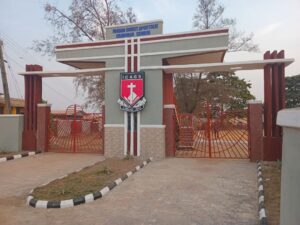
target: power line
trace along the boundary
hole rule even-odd
[[[59,95],[63,97],[67,100],[73,102],[74,100],[66,96],[60,92],[50,86],[49,87],[49,83],[48,85],[44,80],[43,84],[47,87],[55,92]]]
[[[24,98],[23,97],[22,92],[20,90],[19,84],[16,78],[15,74],[11,65],[8,59],[8,56],[6,51],[4,47],[3,50],[6,60],[7,59],[6,61],[8,68],[10,74],[13,80],[14,84],[18,97]]]
[[[23,60],[25,63],[26,65],[26,62],[24,58],[30,57],[31,61],[33,57],[38,64],[42,64],[36,58],[36,57],[27,50],[22,47],[21,45],[8,35],[1,31],[0,33],[3,38],[6,42],[12,51],[14,51],[17,56],[19,55],[18,52],[20,53],[21,52],[22,57],[19,57],[19,59]],[[74,100],[70,98],[53,88],[48,84],[44,81],[43,84],[44,85],[48,88],[55,92],[57,95],[61,96],[67,100],[73,102]],[[16,63],[16,65],[23,69],[24,69],[24,65],[23,65],[15,59],[6,54],[7,59],[8,58],[15,63]],[[14,74],[10,65],[8,65],[8,67],[11,73]],[[17,81],[13,74],[12,76],[16,83]],[[19,87],[18,90],[20,91]]]
[[[8,35],[2,31],[0,33],[4,40],[12,47],[18,51],[22,51],[23,53],[23,57],[27,55],[30,59],[30,60],[34,59],[36,62],[41,64],[41,62],[32,54],[26,49],[23,47],[16,41]],[[23,60],[25,61],[24,58]]]

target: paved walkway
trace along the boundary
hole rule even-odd
[[[72,208],[62,209],[36,209],[25,206],[26,191],[18,196],[7,197],[6,201],[0,200],[0,224],[33,224],[46,225],[50,224],[73,225],[81,224],[92,225],[144,224],[175,225],[258,225],[257,207],[256,168],[255,163],[250,163],[246,160],[219,160],[197,159],[184,159],[174,158],[152,163],[128,179],[103,198],[94,202]],[[80,161],[71,160],[75,165]],[[31,183],[24,177],[25,183]],[[4,183],[1,179],[1,191]],[[4,176],[1,171],[0,177]],[[55,169],[57,173],[61,170]]]

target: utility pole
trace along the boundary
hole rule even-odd
[[[6,73],[5,66],[5,64],[3,54],[3,49],[2,51],[3,46],[3,42],[0,38],[0,65],[2,81],[4,94],[5,104],[4,110],[4,114],[11,114],[11,108],[10,99],[9,90]]]

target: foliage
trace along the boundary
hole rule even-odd
[[[44,55],[54,56],[54,45],[64,43],[101,40],[105,39],[105,27],[111,25],[127,23],[131,23],[136,21],[136,16],[132,8],[129,8],[123,11],[119,6],[119,0],[73,0],[67,12],[65,12],[54,5],[46,3],[44,7],[45,15],[45,20],[50,23],[53,29],[53,34],[46,39],[42,40],[35,40],[32,49]],[[82,90],[87,94],[86,101],[86,107],[93,107],[99,109],[104,99],[104,78],[102,74],[97,77],[81,77],[74,80],[77,90]]]
[[[255,98],[251,94],[249,90],[251,88],[251,84],[231,73],[212,73],[206,74],[202,73],[200,74],[178,74],[175,80],[175,87],[176,85],[175,93],[179,110],[182,112],[186,112],[191,113],[203,106],[207,102],[216,105],[216,104],[221,105],[223,109],[242,109],[246,107],[246,101]]]
[[[285,78],[286,84],[286,107],[289,108],[300,107],[300,74],[295,76]]]
[[[99,172],[98,174],[110,175],[113,171],[108,167],[106,166],[104,166]]]
[[[176,74],[174,78],[175,82],[175,90],[179,109],[184,112],[192,112],[204,101],[215,102],[219,101],[220,104],[227,107],[236,109],[245,107],[247,100],[255,98],[248,92],[251,85],[244,80],[227,72],[222,73],[216,73],[206,74],[202,73],[184,74]],[[229,51],[258,51],[258,46],[252,42],[253,34],[247,34],[244,32],[237,31],[236,27],[236,19],[224,17],[224,13],[225,7],[216,0],[198,0],[198,4],[196,10],[193,20],[195,28],[200,30],[207,29],[212,29],[229,27]]]

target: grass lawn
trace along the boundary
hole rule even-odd
[[[136,166],[140,164],[142,161],[135,159],[119,159],[114,158],[110,159],[107,159],[92,166],[84,168],[84,169],[78,172],[73,173],[64,178],[55,180],[45,186],[36,188],[32,194],[36,199],[45,200],[64,200],[82,196],[100,190],[104,187],[109,183],[120,177],[125,174]]]
[[[263,177],[264,181],[265,197],[265,206],[269,225],[279,225],[280,221],[280,197],[281,175],[281,163],[279,162],[263,162]]]

